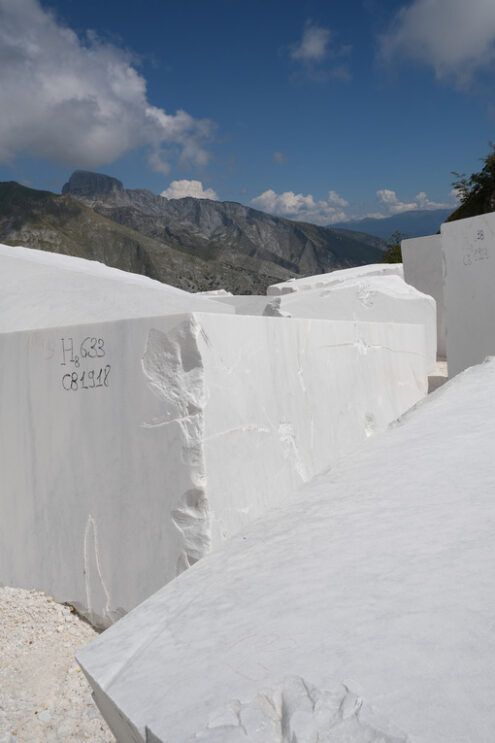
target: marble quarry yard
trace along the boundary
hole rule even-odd
[[[74,742],[145,743],[493,743],[495,726],[495,589],[495,457],[495,212],[442,225],[440,234],[402,241],[403,264],[372,264],[272,284],[265,295],[235,295],[223,290],[193,293],[92,261],[21,247],[0,247],[0,743]]]

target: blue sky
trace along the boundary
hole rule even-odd
[[[74,169],[85,168],[115,175],[129,188],[143,187],[173,198],[188,194],[242,202],[279,215],[325,224],[372,213],[385,216],[412,208],[432,208],[456,203],[451,192],[452,170],[470,173],[477,170],[495,135],[495,1],[487,0],[352,0],[346,2],[233,0],[143,0],[139,3],[109,0],[0,0],[0,180],[17,180],[33,187],[58,191]]]

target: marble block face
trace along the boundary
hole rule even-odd
[[[264,314],[265,309],[270,299],[265,295],[232,295],[230,296],[219,296],[215,297],[216,301],[231,307],[237,314],[246,315],[255,315],[259,316]]]
[[[435,371],[437,354],[437,317],[435,301],[427,292],[423,293],[419,289],[406,282],[397,274],[366,275],[352,278],[353,270],[336,272],[342,274],[339,279],[323,288],[316,288],[265,297],[261,296],[228,296],[218,297],[218,301],[234,307],[237,314],[340,320],[357,320],[371,322],[417,323],[424,326],[427,338],[430,374]],[[441,308],[441,329],[444,343],[443,313]],[[441,267],[441,257],[439,253],[438,258]]]
[[[491,213],[475,217],[442,224],[441,231],[445,281],[446,333],[446,345],[449,376],[453,376],[467,367],[481,362],[489,355],[495,354],[495,294],[493,289],[495,281],[495,214]]]
[[[437,346],[436,323],[436,306],[433,298],[422,293],[406,283],[399,275],[372,275],[347,279],[324,288],[301,291],[269,298],[263,314],[269,316],[328,319],[333,320],[355,320],[373,322],[418,323],[424,327],[427,340],[427,353],[429,360],[429,373],[434,373],[436,366]]]
[[[0,583],[36,588],[72,604],[96,625],[106,626],[275,505],[416,403],[426,393],[428,361],[422,325],[346,322],[192,313],[0,333],[0,397],[3,407],[0,422],[0,469],[2,476],[0,527]]]
[[[78,658],[94,690],[97,703],[120,743],[141,742],[275,743],[297,741],[464,743],[492,743],[495,726],[495,645],[493,641],[495,541],[492,536],[495,518],[493,441],[495,437],[495,359],[456,377],[403,417],[399,423],[340,461],[337,465],[184,573],[80,651]]]
[[[442,240],[441,235],[432,235],[427,237],[407,239],[402,241],[402,252],[404,271],[404,278],[407,283],[415,287],[418,291],[431,296],[435,299],[437,311],[437,355],[442,358],[446,358],[446,338],[444,296],[444,285],[442,251]]]
[[[337,270],[329,273],[306,277],[299,279],[292,279],[269,286],[267,290],[267,296],[274,296],[313,289],[318,289],[330,287],[342,281],[360,278],[368,278],[372,276],[378,276],[395,275],[403,278],[403,269],[402,264],[395,264],[371,264],[345,269]]]

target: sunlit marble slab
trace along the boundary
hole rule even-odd
[[[465,371],[429,397],[394,426],[342,460],[292,498],[256,522],[149,599],[80,652],[78,658],[95,691],[96,701],[120,742],[177,743],[286,743],[294,740],[357,743],[492,743],[495,726],[495,591],[493,579],[495,564],[495,462],[492,451],[495,434],[495,361]]]
[[[389,264],[379,263],[338,270],[329,273],[300,278],[301,279],[292,279],[269,286],[267,290],[267,296],[274,296],[307,290],[327,288],[340,282],[358,278],[368,278],[372,276],[382,276],[395,275],[403,278],[403,268],[402,264],[394,263]]]

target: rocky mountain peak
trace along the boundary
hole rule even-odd
[[[99,196],[105,196],[113,192],[123,192],[124,188],[121,181],[113,177],[103,174],[82,170],[76,170],[72,174],[69,180],[62,188],[62,194],[70,194],[80,198],[93,199]]]
[[[267,214],[235,202],[223,202],[189,197],[169,200],[144,189],[125,189],[120,181],[107,175],[78,170],[74,172],[62,191],[87,205],[98,215],[161,245],[163,254],[173,249],[183,254],[183,260],[201,260],[206,272],[214,266],[219,276],[235,270],[257,277],[256,286],[263,286],[268,283],[262,277],[275,276],[282,280],[294,275],[312,275],[340,268],[377,262],[382,257],[383,241],[366,235],[331,229],[308,223],[298,222]],[[218,287],[238,290],[239,282],[218,284]],[[247,282],[246,290],[254,290],[253,282]]]

